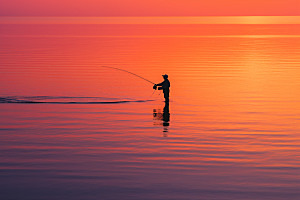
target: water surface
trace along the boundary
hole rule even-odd
[[[2,24],[0,35],[0,112],[0,152],[1,199],[229,199],[298,199],[300,194],[299,155],[300,89],[300,25],[53,25],[18,25]],[[171,82],[170,105],[165,105],[162,94],[158,91],[153,93],[152,84],[132,74],[100,66],[109,66],[129,71],[156,83],[163,81],[161,75],[167,73]]]

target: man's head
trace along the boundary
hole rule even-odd
[[[168,75],[166,74],[164,75],[162,75],[164,79],[167,79],[168,77]]]

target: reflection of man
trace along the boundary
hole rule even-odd
[[[155,84],[153,87],[154,90],[155,88],[156,90],[157,86],[162,86],[157,89],[159,90],[163,90],[165,101],[165,102],[169,102],[169,95],[170,89],[169,91],[170,85],[170,83],[168,79],[168,75],[166,74],[164,75],[162,75],[164,79],[164,81],[158,84]]]
[[[163,119],[162,120],[164,121],[163,126],[169,126],[170,117],[169,108],[169,103],[167,102],[166,101],[165,106],[163,112]]]
[[[153,109],[153,116],[155,120],[160,120],[163,122],[161,123],[154,123],[154,125],[156,125],[163,126],[164,128],[163,132],[165,132],[164,137],[168,137],[167,136],[166,132],[168,132],[168,127],[170,126],[169,122],[170,120],[169,103],[167,102],[166,101],[165,106],[163,110],[163,113],[161,113],[160,109],[156,110],[158,109]]]

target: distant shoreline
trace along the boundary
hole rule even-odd
[[[208,16],[202,17],[203,16],[199,17],[0,17],[0,24],[300,24],[300,16]]]

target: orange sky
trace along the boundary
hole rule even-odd
[[[0,16],[237,16],[300,16],[300,0],[0,0]]]

